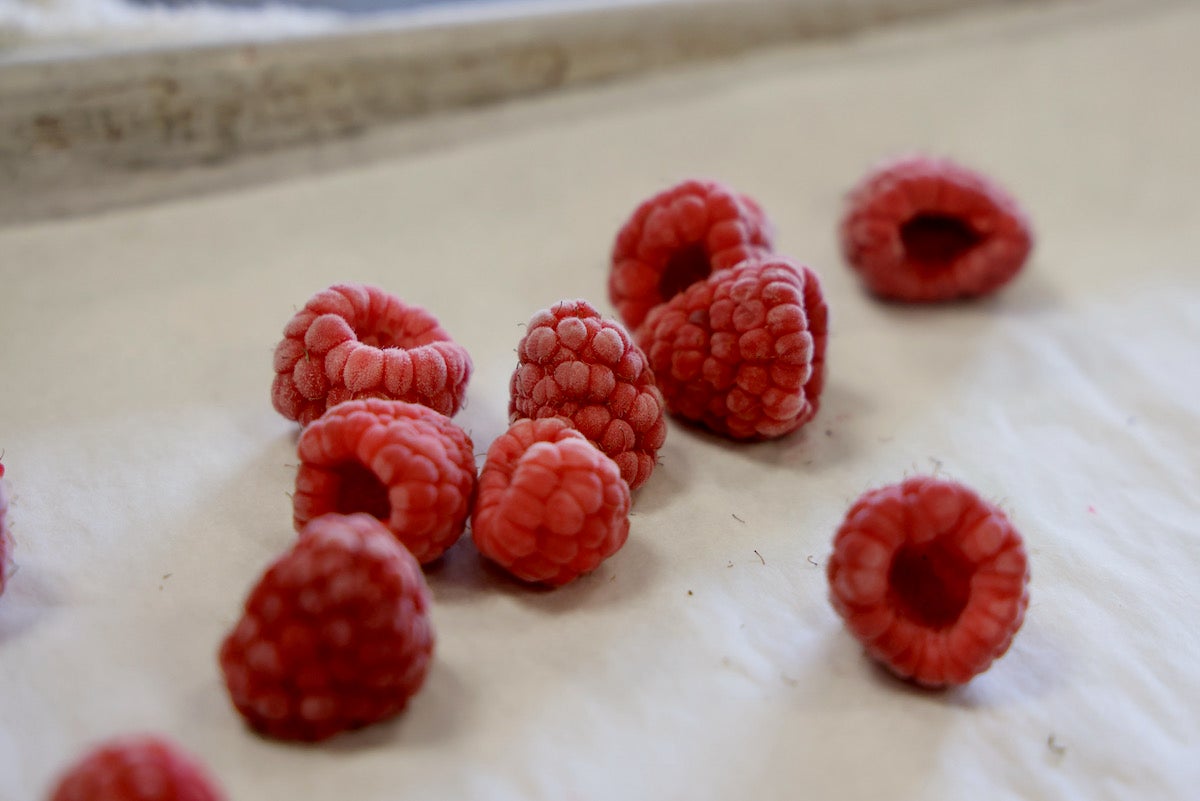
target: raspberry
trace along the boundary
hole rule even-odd
[[[226,797],[203,766],[173,743],[161,737],[150,735],[132,735],[112,739],[91,750],[62,775],[50,796],[50,801],[223,801]]]
[[[931,687],[965,683],[1005,653],[1022,622],[1028,602],[1029,571],[1021,537],[1002,512],[959,483],[928,477],[914,477],[895,485],[867,492],[852,506],[834,539],[834,551],[827,568],[832,604],[853,634],[865,645],[869,654],[900,676]]]
[[[313,519],[328,513],[366,512],[383,521],[401,543],[423,564],[439,558],[462,534],[474,495],[476,476],[472,441],[466,433],[446,417],[426,407],[399,401],[364,399],[343,403],[331,409],[304,430],[297,445],[300,461],[293,498],[294,524],[299,532]]]
[[[461,408],[472,368],[469,354],[454,342],[433,316],[419,307],[406,305],[396,297],[376,287],[356,284],[338,284],[315,295],[288,323],[274,356],[273,406],[283,415],[306,426],[336,404],[353,399],[377,397],[420,403],[450,417]]]
[[[773,227],[756,202],[716,182],[689,180],[664,191],[643,202],[619,231],[614,244],[609,285],[610,297],[622,320],[633,331],[640,325],[652,308],[670,299],[689,286],[718,270],[734,266],[749,257],[768,254],[772,247]]]
[[[662,399],[644,355],[620,325],[604,318],[584,300],[564,301],[534,315],[518,348],[519,363],[510,380],[510,420],[563,416],[615,462],[632,490],[638,488],[649,478],[666,435]]]
[[[293,547],[270,566],[246,600],[242,618],[222,643],[219,660],[232,701],[251,727],[266,735],[280,739],[316,741],[387,719],[401,712],[423,683],[432,654],[434,635],[429,616],[430,594],[417,561],[369,514],[329,515],[310,521]]]
[[[480,480],[479,495],[472,519],[472,536],[480,552],[522,580],[559,586],[595,569],[599,563],[619,550],[626,541],[629,528],[630,490],[614,462],[590,443],[562,417],[518,421],[491,445]]]
[[[778,258],[763,261],[751,260],[708,277],[652,311],[638,334],[669,410],[683,418],[701,424],[718,433],[737,439],[775,438],[797,429],[816,414],[824,381],[828,313],[817,278],[811,270]]]
[[[916,302],[942,301],[990,293],[1012,279],[1023,266],[1032,246],[1032,232],[1023,211],[1007,193],[984,176],[948,161],[913,155],[875,168],[850,194],[846,213],[840,226],[843,254],[870,291],[887,298]]]

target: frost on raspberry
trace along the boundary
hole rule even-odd
[[[867,492],[852,506],[834,539],[834,551],[827,568],[832,605],[869,654],[899,676],[929,687],[963,684],[1005,653],[1022,622],[1028,603],[1029,570],[1022,539],[1002,512],[959,483],[928,477],[913,477],[899,484]]]
[[[713,275],[653,310],[638,333],[638,340],[647,354],[668,409],[678,416],[735,439],[758,439],[782,436],[800,427],[816,414],[824,382],[828,313],[818,280],[810,269],[778,257],[767,260],[751,260]]]
[[[629,528],[630,490],[615,464],[561,417],[518,421],[491,445],[480,479],[479,493],[472,519],[472,537],[481,553],[524,581],[559,586],[589,572],[620,549],[627,539]]]
[[[462,407],[473,364],[465,349],[453,341],[431,314],[376,287],[357,284],[338,284],[315,295],[290,321],[274,354],[273,407],[287,418],[308,425],[329,408],[347,400],[376,397],[420,403],[450,417]]]
[[[911,302],[932,302],[988,294],[1008,282],[1021,270],[1032,248],[1033,238],[1028,220],[1014,199],[987,177],[949,161],[915,155],[884,164],[868,174],[850,194],[840,231],[844,256],[870,291],[882,297]]]
[[[422,564],[438,559],[462,534],[474,495],[476,478],[473,445],[468,435],[450,419],[426,407],[400,401],[365,399],[338,404],[304,430],[297,445],[300,462],[293,498],[294,525],[299,532],[314,518],[330,513],[365,512],[383,521],[395,536]]]
[[[533,316],[518,347],[518,365],[510,381],[510,422],[525,418],[565,417],[594,444],[615,461],[632,490],[642,485],[650,477],[666,435],[662,399],[645,356],[620,324],[602,317],[599,312],[584,300],[564,301]]]
[[[296,544],[267,570],[245,602],[243,616],[221,645],[219,660],[232,702],[252,728],[268,736],[288,740],[317,741],[390,718],[401,712],[424,682],[435,639],[429,615],[430,595],[419,565],[378,520],[366,514],[322,516],[308,523]]]
[[[632,331],[639,327],[651,309],[716,271],[734,266],[749,257],[766,255],[772,249],[773,227],[755,201],[716,182],[689,180],[661,192],[642,203],[620,230],[614,243],[609,284],[610,297],[622,320]]]
[[[49,797],[50,801],[225,801],[226,796],[201,764],[171,741],[157,735],[127,735],[109,740],[89,751],[63,773]]]

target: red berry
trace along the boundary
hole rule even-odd
[[[154,735],[134,735],[112,739],[91,750],[64,773],[49,797],[50,801],[224,801],[225,795],[202,765],[170,741]]]
[[[653,311],[637,334],[670,412],[737,440],[778,437],[797,429],[816,414],[824,381],[828,313],[817,278],[811,270],[776,257],[765,261],[751,260],[694,285]]]
[[[629,531],[630,490],[615,464],[562,418],[521,419],[491,445],[480,479],[479,494],[472,520],[472,536],[480,552],[522,580],[558,586],[592,570],[624,545]]]
[[[662,399],[644,355],[618,323],[604,318],[584,300],[564,301],[534,315],[518,348],[519,363],[510,381],[510,420],[560,416],[568,418],[583,435],[616,462],[631,489],[636,489],[649,478],[666,435]]]
[[[397,401],[366,399],[346,402],[331,409],[304,430],[297,445],[300,462],[293,498],[294,524],[299,532],[313,519],[329,513],[366,512],[383,521],[393,534],[422,564],[439,558],[462,534],[474,494],[476,477],[473,444],[468,435],[448,418],[424,406]]]
[[[619,231],[613,249],[609,288],[611,300],[626,325],[634,331],[653,308],[715,271],[733,266],[751,256],[764,255],[772,249],[773,227],[756,202],[716,182],[689,180],[668,189],[643,202]]]
[[[931,687],[965,683],[1005,653],[1022,622],[1028,602],[1029,571],[1022,539],[1002,512],[959,483],[928,477],[913,477],[899,484],[867,492],[852,506],[834,539],[834,551],[827,568],[832,604],[853,634],[865,645],[869,654],[900,676]]]
[[[1022,267],[1032,247],[1032,234],[1028,221],[1014,199],[986,177],[951,162],[914,155],[882,165],[869,173],[849,195],[847,210],[841,224],[843,254],[869,290],[883,297],[915,302],[941,301],[990,293],[1012,279]]]
[[[306,426],[331,407],[347,400],[376,397],[420,403],[450,417],[461,408],[472,368],[470,357],[426,310],[407,304],[377,287],[355,284],[338,284],[317,294],[290,321],[275,352],[272,397],[277,412]]]
[[[315,741],[390,718],[399,713],[424,682],[435,640],[429,614],[429,591],[417,561],[369,514],[323,516],[308,523],[296,544],[267,570],[246,600],[242,618],[222,643],[220,663],[233,704],[255,730],[278,739]]]

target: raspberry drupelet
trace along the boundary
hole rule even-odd
[[[909,302],[936,302],[987,294],[1007,283],[1022,269],[1034,241],[1028,219],[1014,199],[987,177],[947,160],[914,155],[883,164],[870,172],[850,194],[840,230],[843,255],[870,291],[882,297]]]
[[[1022,622],[1028,603],[1029,570],[1022,539],[1002,512],[962,484],[930,477],[913,477],[901,483],[867,492],[852,506],[835,537],[827,571],[832,605],[867,652],[897,675],[929,687],[963,684],[1005,653]]]
[[[424,681],[435,641],[429,614],[430,595],[418,562],[376,519],[367,514],[323,516],[308,523],[296,544],[266,571],[245,602],[243,616],[221,645],[219,660],[231,700],[252,728],[272,738],[315,742],[389,718],[401,712]]]
[[[201,764],[169,740],[156,735],[127,735],[106,741],[88,752],[62,774],[49,797],[49,801],[225,801],[226,796]]]
[[[381,520],[393,534],[422,564],[439,558],[462,535],[474,496],[476,477],[473,445],[468,435],[448,418],[424,406],[398,401],[367,399],[342,403],[305,428],[297,445],[300,461],[293,498],[294,525],[299,532],[309,521],[324,514],[366,512]]]
[[[491,445],[480,479],[479,493],[472,519],[472,536],[480,552],[522,580],[559,586],[593,570],[622,547],[629,532],[630,490],[615,464],[563,418],[521,419]]]
[[[563,301],[534,315],[518,348],[518,365],[510,381],[510,422],[525,418],[566,417],[588,439],[616,462],[623,477],[633,490],[645,483],[654,469],[657,453],[665,439],[664,404],[645,356],[620,324],[605,318],[585,300]]]
[[[755,201],[714,181],[688,180],[657,194],[639,205],[617,234],[612,253],[609,286],[610,297],[621,318],[631,331],[635,331],[652,309],[716,271],[734,266],[749,257],[766,255],[772,249],[773,227]]]
[[[420,403],[450,417],[462,407],[473,364],[466,350],[452,340],[433,315],[376,287],[358,284],[338,284],[314,295],[290,321],[274,354],[273,407],[287,418],[306,426],[330,408],[347,400],[376,397]]]
[[[733,439],[760,439],[782,436],[800,427],[816,414],[824,383],[828,312],[818,280],[811,270],[781,258],[748,261],[710,276],[652,311],[637,336],[648,357],[669,411]]]

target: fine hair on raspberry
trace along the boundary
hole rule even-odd
[[[762,260],[752,259],[712,275],[654,309],[637,335],[647,355],[668,409],[677,416],[734,439],[765,439],[785,435],[805,424],[817,413],[824,384],[828,311],[818,279],[810,269],[778,256]]]
[[[653,308],[667,301],[691,285],[717,271],[731,267],[750,257],[766,255],[772,250],[773,227],[755,200],[714,181],[687,180],[656,194],[639,205],[617,234],[612,250],[609,295],[623,322],[634,332]]]
[[[851,633],[863,643],[869,655],[899,676],[929,687],[964,684],[1007,651],[1022,622],[1028,603],[1029,568],[1022,539],[1003,512],[960,483],[932,477],[912,477],[901,483],[866,492],[850,509],[836,534],[827,568],[831,603]]]
[[[93,747],[62,773],[49,796],[49,801],[226,801],[226,796],[209,772],[199,761],[170,740],[160,735],[137,734],[115,737]]]
[[[491,445],[480,479],[479,493],[472,520],[472,536],[480,552],[521,580],[559,586],[593,570],[623,546],[629,533],[630,490],[615,463],[590,443],[563,418],[521,419]]]
[[[473,443],[467,433],[448,418],[424,406],[398,401],[366,399],[339,404],[307,427],[301,435],[297,448],[300,461],[293,497],[294,525],[299,532],[314,518],[331,513],[365,512],[381,520],[419,561],[426,564],[438,558],[462,535],[474,496],[476,477]]]
[[[989,294],[1012,280],[1023,267],[1033,246],[1033,235],[1026,215],[1011,195],[986,176],[946,159],[936,159],[917,155],[893,160],[876,167],[850,192],[840,230],[843,254],[869,291],[881,297],[908,302],[944,301]]]
[[[533,315],[518,346],[518,365],[510,380],[510,422],[525,418],[564,417],[617,464],[624,479],[635,490],[649,479],[666,436],[663,399],[645,355],[618,322],[605,318],[584,300],[565,300]]]
[[[467,352],[442,328],[434,316],[420,307],[409,305],[379,287],[346,283],[333,286],[314,295],[285,327],[284,338],[275,349],[272,397],[274,408],[289,419],[308,425],[331,407],[348,400],[375,397],[419,403],[450,417],[462,407],[473,364]]]
[[[219,660],[231,701],[250,726],[264,735],[285,740],[316,741],[391,718],[401,712],[423,683],[432,657],[434,634],[429,615],[430,595],[418,562],[376,519],[363,513],[347,516],[333,514],[310,521],[293,547],[268,568],[245,601],[242,617],[222,643]]]

